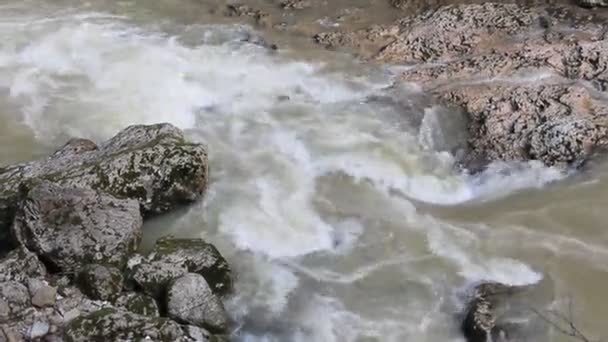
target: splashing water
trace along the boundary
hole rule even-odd
[[[564,176],[561,172],[532,163],[517,165],[493,165],[484,175],[471,176],[454,171],[452,154],[434,149],[434,141],[451,138],[439,132],[432,108],[418,108],[419,113],[409,113],[366,99],[384,93],[392,78],[352,61],[351,72],[333,72],[330,59],[324,62],[299,61],[242,40],[253,32],[247,27],[219,25],[172,25],[169,33],[156,24],[134,22],[126,12],[124,16],[47,6],[21,5],[17,3],[1,7],[0,24],[0,102],[31,132],[37,144],[55,146],[74,136],[103,140],[129,124],[169,122],[187,131],[191,138],[209,145],[212,180],[206,199],[180,217],[161,220],[162,233],[151,223],[146,233],[202,236],[218,244],[234,265],[239,276],[236,295],[225,304],[239,325],[235,336],[241,341],[459,341],[449,306],[451,291],[476,280],[493,280],[514,284],[528,284],[540,281],[541,273],[512,255],[492,256],[481,236],[467,223],[452,222],[417,210],[416,202],[446,205],[495,200],[520,189],[540,187]],[[403,127],[407,115],[423,115],[422,125]]]

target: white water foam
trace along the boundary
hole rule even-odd
[[[322,177],[345,175],[357,183],[365,183],[395,208],[395,221],[406,221],[417,230],[427,231],[429,248],[435,255],[455,263],[460,275],[469,280],[482,279],[521,284],[537,281],[539,275],[522,263],[507,259],[487,259],[476,253],[476,238],[464,230],[418,215],[407,198],[438,204],[452,204],[504,195],[516,189],[539,186],[560,178],[563,174],[533,163],[517,166],[496,164],[479,177],[454,173],[452,156],[444,152],[438,153],[420,146],[417,135],[399,129],[363,99],[387,85],[342,74],[323,74],[323,65],[289,61],[258,46],[239,42],[243,27],[199,26],[186,28],[189,36],[201,36],[200,43],[185,44],[180,37],[133,27],[125,18],[102,14],[62,14],[0,19],[0,86],[22,110],[22,117],[43,144],[59,144],[71,135],[103,140],[128,124],[169,122],[189,131],[193,137],[209,145],[212,169],[211,196],[205,204],[207,221],[215,223],[220,234],[227,235],[238,249],[250,251],[264,258],[252,260],[245,280],[251,287],[237,291],[243,294],[229,306],[234,317],[241,319],[257,308],[274,318],[281,316],[299,285],[297,272],[308,272],[311,278],[331,283],[348,283],[368,277],[381,267],[408,263],[407,259],[387,260],[362,267],[352,274],[340,275],[322,270],[279,266],[274,260],[299,262],[298,258],[320,251],[333,251],[336,247],[336,237],[341,235],[343,252],[351,251],[364,228],[359,222],[345,220],[338,224],[325,221],[316,206],[318,181]],[[325,341],[352,341],[361,336],[399,341],[404,331],[403,322],[371,322],[347,310],[337,300],[320,296],[314,298],[300,316],[302,328],[293,339]],[[244,340],[271,338],[245,334]],[[329,317],[319,322],[320,314]]]

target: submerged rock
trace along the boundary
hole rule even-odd
[[[12,222],[17,206],[20,184],[33,178],[51,181],[63,187],[89,188],[101,191],[117,198],[137,200],[144,216],[162,213],[183,204],[196,200],[204,191],[207,181],[207,153],[204,146],[186,141],[181,131],[170,124],[158,124],[148,126],[138,125],[128,127],[106,142],[98,146],[89,140],[77,139],[72,140],[54,154],[46,159],[0,168],[0,240],[6,242],[9,227]]]
[[[144,258],[139,257],[139,260],[131,262],[130,271],[132,281],[146,293],[158,299],[165,293],[170,283],[177,278],[187,273],[197,273],[204,277],[214,293],[221,295],[228,293],[232,288],[231,269],[227,262],[214,246],[201,239],[184,239],[164,238],[157,241],[152,251]]]
[[[92,299],[107,301],[111,301],[120,295],[123,287],[123,277],[121,271],[115,268],[96,264],[90,264],[81,269],[77,275],[76,282],[83,293]]]
[[[553,295],[552,288],[548,288],[549,282],[545,280],[538,284],[523,286],[514,286],[493,282],[481,283],[473,288],[461,327],[467,342],[485,342],[489,341],[504,342],[531,342],[536,341],[547,334],[545,322],[533,310],[541,310],[543,305],[549,304]]]
[[[216,332],[221,332],[227,330],[227,317],[221,301],[211,290],[204,278],[198,274],[194,273],[188,273],[175,280],[169,287],[167,295],[167,308],[169,316],[177,321],[203,327]]]
[[[19,207],[13,228],[14,234],[21,244],[42,258],[50,267],[61,271],[74,272],[84,265],[91,263],[107,263],[122,267],[128,257],[138,246],[141,236],[142,221],[137,201],[129,199],[119,199],[94,190],[64,187],[50,182],[43,182],[34,186],[25,196]]]

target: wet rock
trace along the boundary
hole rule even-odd
[[[106,263],[121,266],[126,262],[128,255],[137,248],[141,237],[142,220],[137,201],[130,199],[121,199],[93,190],[66,187],[48,182],[43,182],[36,185],[27,193],[18,210],[13,228],[14,234],[19,242],[44,260],[47,265],[59,271],[74,272],[84,265],[91,263]]]
[[[469,115],[468,140],[470,160],[481,159],[488,161],[499,160],[514,161],[539,160],[548,165],[579,165],[585,161],[594,150],[604,148],[608,143],[608,107],[605,103],[594,98],[588,90],[580,86],[563,84],[533,85],[515,85],[485,84],[459,87],[448,91],[437,91],[437,95],[449,103],[456,104],[464,108]]]
[[[304,9],[308,8],[312,6],[312,4],[311,0],[283,0],[281,3],[282,8],[285,9]]]
[[[493,282],[481,283],[473,288],[461,327],[467,342],[485,342],[489,341],[512,342],[530,342],[537,341],[547,335],[547,327],[544,321],[531,309],[542,310],[542,306],[550,304],[553,293],[550,281],[546,279],[537,284],[522,286],[514,286]]]
[[[218,297],[214,295],[206,281],[201,275],[193,273],[188,273],[174,281],[169,288],[167,295],[167,307],[169,316],[177,321],[207,328],[212,331],[221,332],[227,330],[227,317],[222,303]]]
[[[225,12],[224,10],[224,15],[228,17],[248,17],[252,18],[255,23],[260,26],[267,27],[272,26],[272,20],[270,14],[264,11],[251,7],[247,5],[239,4],[227,4]]]
[[[121,271],[113,267],[109,267],[97,264],[89,264],[79,271],[76,281],[79,287],[83,293],[92,299],[107,301],[111,301],[120,295],[123,287],[123,277]]]
[[[608,1],[606,0],[577,0],[576,3],[581,6],[584,7],[590,8],[597,7],[607,7],[608,5]]]
[[[0,261],[0,282],[11,281],[15,281],[25,283],[30,278],[44,277],[46,274],[46,268],[35,255],[24,248],[19,248],[12,251]]]
[[[232,288],[231,270],[227,262],[214,246],[201,239],[185,239],[163,238],[158,240],[150,254],[137,262],[133,262],[131,266],[132,279],[138,287],[143,289],[146,293],[158,299],[165,293],[168,285],[177,278],[189,272],[201,274],[215,293],[222,295],[228,293]]]
[[[122,307],[131,312],[142,315],[146,316],[159,317],[159,310],[156,301],[151,297],[141,293],[131,292],[121,294],[115,301],[114,305],[118,307]]]
[[[187,142],[180,130],[168,123],[147,126],[139,125],[128,127],[106,142],[97,146],[91,141],[80,139],[71,141],[49,158],[0,168],[0,238],[5,240],[16,210],[20,184],[32,179],[42,179],[54,182],[64,187],[92,188],[122,199],[127,198],[137,200],[144,216],[162,213],[181,205],[193,202],[203,193],[207,182],[207,152],[203,145]]]
[[[69,323],[64,332],[65,340],[69,342],[82,342],[99,340],[108,341],[131,340],[174,341],[196,341],[190,334],[195,333],[198,337],[202,336],[204,339],[197,341],[208,341],[211,335],[207,333],[203,333],[201,329],[192,329],[182,326],[175,322],[165,318],[158,318],[140,315],[130,312],[114,308],[106,308],[90,314],[76,319]]]

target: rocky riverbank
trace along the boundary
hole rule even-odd
[[[47,159],[0,168],[1,218],[3,245],[13,247],[0,262],[0,341],[42,340],[47,341],[127,341],[142,340],[165,341],[216,341],[225,339],[229,324],[221,299],[232,290],[231,268],[215,247],[199,239],[160,239],[148,255],[138,254],[144,218],[167,211],[198,199],[204,192],[208,175],[207,154],[204,146],[185,141],[181,131],[167,123],[149,126],[131,126],[100,146],[85,139],[73,139]]]

